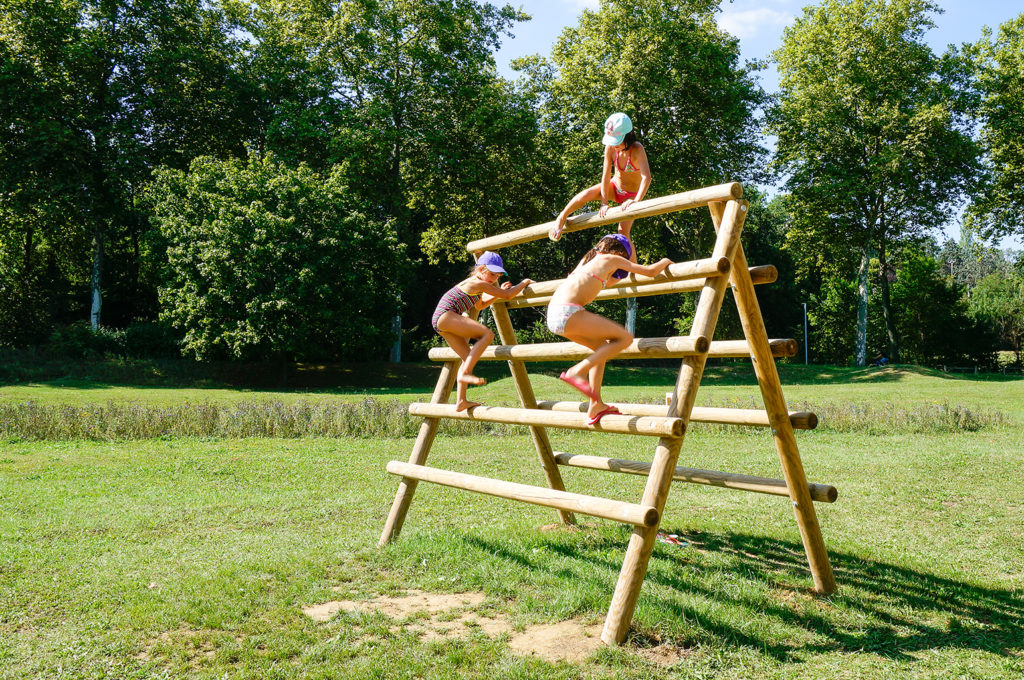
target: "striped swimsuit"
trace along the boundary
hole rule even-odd
[[[435,309],[432,316],[431,323],[434,330],[438,331],[437,325],[440,318],[446,312],[451,311],[461,315],[473,309],[482,294],[471,295],[461,290],[458,286],[454,286],[443,295]]]

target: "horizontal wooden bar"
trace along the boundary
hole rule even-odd
[[[702,354],[706,351],[709,357],[726,358],[742,358],[751,356],[746,340],[734,340],[707,342],[704,337],[671,336],[660,338],[636,338],[631,345],[614,358],[619,359],[643,359],[678,358]],[[479,359],[483,361],[514,360],[537,362],[547,362],[582,359],[591,354],[592,350],[576,343],[568,342],[553,343],[538,343],[518,345],[493,345],[486,348]],[[797,353],[797,342],[792,339],[771,339],[769,343],[774,357],[791,357]],[[429,350],[428,358],[433,361],[453,361],[460,359],[450,347],[436,347]]]
[[[631,220],[705,206],[710,201],[725,201],[742,198],[742,185],[733,182],[645,200],[632,204],[628,211],[624,211],[618,206],[610,208],[603,219],[598,212],[591,212],[569,218],[563,231],[563,235],[572,232],[619,222],[625,219]],[[467,245],[467,252],[476,253],[485,250],[494,250],[545,238],[556,222],[551,222],[529,227],[473,241]]]
[[[751,354],[749,346],[746,340],[729,340],[712,342],[708,353],[708,357],[725,358],[749,358]],[[797,342],[793,339],[770,339],[769,344],[773,357],[791,357],[797,355]]]
[[[620,287],[649,285],[659,283],[689,280],[705,277],[725,275],[729,274],[730,264],[727,257],[718,257],[671,264],[663,273],[653,277],[644,276],[630,273],[623,279],[609,279],[606,290]],[[536,282],[525,288],[517,298],[534,298],[552,294],[559,286],[568,279],[562,279]]]
[[[480,360],[518,360],[538,362],[550,361],[577,360],[588,356],[594,351],[586,346],[571,342],[558,342],[515,345],[499,345],[487,347],[481,356]],[[671,336],[656,338],[636,338],[629,346],[616,356],[616,358],[669,358],[689,356],[706,352],[710,345],[705,337]],[[459,359],[458,355],[449,347],[437,347],[429,350],[428,357],[433,361],[450,361]]]
[[[770,426],[767,411],[759,409],[748,409],[694,406],[691,412],[690,421],[733,425],[766,427]],[[659,404],[612,403],[608,403],[617,407],[624,415],[653,416],[666,415],[666,406]],[[537,404],[538,409],[564,412],[586,412],[589,403],[574,401],[542,401]],[[818,423],[818,418],[814,413],[799,411],[789,411],[790,421],[794,429],[811,430],[815,429]]]
[[[407,478],[435,483],[447,486],[558,509],[586,514],[638,526],[655,526],[659,518],[657,508],[585,495],[509,482],[401,462],[392,460],[387,465],[387,472]]]
[[[541,426],[660,437],[681,437],[684,431],[683,419],[663,416],[648,417],[621,415],[606,415],[595,425],[588,425],[586,415],[582,413],[555,412],[535,409],[478,406],[459,412],[455,411],[455,406],[451,404],[413,403],[409,405],[409,413],[415,416],[483,421],[532,426]]]
[[[596,299],[605,300],[679,293],[697,292],[703,289],[708,279],[704,278],[659,282],[653,279],[649,282],[629,285],[621,284],[601,290]],[[778,270],[771,264],[748,268],[754,285],[773,283],[777,280]],[[509,308],[532,307],[546,305],[551,301],[551,293],[532,297],[517,296],[506,303]],[[552,283],[559,283],[563,280],[557,280]],[[547,284],[553,282],[541,282]]]
[[[772,495],[790,497],[789,491],[784,480],[768,478],[724,472],[681,467],[676,467],[672,481],[678,481],[716,486]],[[561,465],[646,476],[650,473],[651,464],[643,462],[613,459],[598,456],[576,455],[555,451],[555,460]],[[808,483],[811,499],[820,502],[833,502],[839,497],[836,487],[826,484]]]

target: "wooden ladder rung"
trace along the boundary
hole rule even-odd
[[[750,357],[750,349],[746,340],[734,340],[709,342],[702,336],[669,336],[671,337],[635,338],[631,345],[616,355],[615,359],[644,358],[679,358],[707,353],[708,357],[729,358]],[[495,345],[487,347],[479,358],[483,361],[516,360],[534,362],[548,362],[578,360],[589,356],[594,350],[572,342]],[[773,339],[768,342],[774,357],[791,357],[797,353],[797,342],[792,339]],[[431,361],[456,361],[461,359],[450,347],[434,347],[427,353]]]
[[[633,274],[616,284],[611,284],[597,295],[596,300],[606,300],[630,297],[641,297],[675,293],[695,292],[703,289],[709,279],[724,274],[717,273],[710,275],[702,275],[704,278],[686,278],[638,277]],[[505,303],[511,308],[519,308],[546,305],[550,302],[554,288],[545,293],[532,293],[531,290],[546,290],[552,284],[559,284],[561,280],[533,284],[521,294]],[[753,283],[757,285],[775,282],[778,275],[777,269],[770,264],[748,268]],[[717,267],[722,258],[711,258],[680,264],[689,265],[697,263],[708,263],[700,266]]]
[[[409,405],[409,413],[415,416],[483,421],[522,425],[597,431],[601,432],[677,438],[683,436],[684,424],[681,418],[660,416],[652,417],[621,415],[606,415],[595,425],[588,425],[585,413],[554,412],[547,410],[501,407],[477,406],[457,413],[453,404],[413,403]]]
[[[516,483],[498,480],[393,460],[387,464],[387,472],[404,477],[447,486],[558,509],[586,514],[638,526],[655,527],[659,519],[658,510],[653,507]]]
[[[716,471],[682,467],[676,467],[673,476],[673,480],[742,490],[766,494],[789,497],[789,491],[785,480]],[[561,465],[646,476],[650,473],[651,467],[650,463],[584,455],[577,455],[561,452],[554,452],[555,460]],[[816,483],[808,483],[811,499],[820,502],[834,502],[838,496],[838,490],[832,485]]]
[[[689,421],[734,425],[766,427],[770,426],[767,411],[762,409],[750,409],[711,407],[693,407]],[[666,406],[657,404],[608,403],[627,415],[646,416],[665,415]],[[536,405],[539,409],[563,412],[585,412],[588,407],[588,402],[566,401],[541,401]],[[789,411],[789,418],[794,429],[809,430],[815,429],[818,423],[818,418],[814,413],[802,411]]]
[[[727,257],[716,257],[676,263],[672,264],[659,275],[651,277],[634,274],[628,274],[624,279],[610,279],[605,290],[629,286],[639,286],[729,274],[730,264]],[[563,283],[568,279],[559,279],[533,283],[524,289],[519,297],[526,299],[551,295]]]

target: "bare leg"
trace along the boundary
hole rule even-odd
[[[630,234],[631,230],[634,220],[630,219],[619,222],[618,227],[618,232],[630,239]],[[634,251],[633,256],[631,259],[635,262],[635,248]]]
[[[549,236],[553,240],[558,240],[569,216],[587,203],[601,198],[601,185],[597,184],[581,191],[571,199],[558,216],[555,227],[550,231]]]
[[[457,397],[456,410],[461,411],[480,404],[468,401],[466,393],[467,385],[483,385],[487,381],[474,375],[473,370],[479,358],[493,339],[493,332],[485,326],[473,320],[448,311],[438,321],[438,331],[462,360],[457,376]],[[471,349],[467,339],[477,339]]]
[[[587,311],[583,310],[573,315],[566,324],[564,335],[571,340],[595,350],[592,354],[569,369],[567,373],[574,377],[580,377],[586,371],[590,386],[598,398],[591,401],[587,414],[592,417],[608,407],[600,397],[605,362],[629,346],[634,337],[624,327],[610,320]]]

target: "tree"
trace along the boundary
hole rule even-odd
[[[531,157],[534,125],[526,109],[510,100],[510,93],[497,76],[492,53],[511,24],[527,17],[510,6],[498,7],[475,0],[354,0],[345,3],[291,2],[283,20],[277,0],[259,0],[254,3],[234,3],[246,11],[236,12],[242,28],[256,37],[255,52],[299,45],[314,68],[329,74],[328,101],[335,104],[326,155],[330,163],[344,163],[350,175],[349,187],[360,195],[370,215],[410,248],[406,278],[410,283],[421,268],[419,246],[435,261],[442,254],[465,260],[464,241],[456,247],[454,237],[496,228],[504,230],[512,226],[514,198],[509,192],[494,192],[493,187],[523,183],[516,176],[518,159]],[[415,304],[423,286],[409,286]],[[289,118],[276,113],[274,120],[298,120],[290,108]],[[280,38],[280,25],[287,26],[287,39]]]
[[[1000,26],[996,39],[986,27],[983,39],[970,50],[977,68],[977,87],[981,95],[981,142],[984,152],[986,178],[979,185],[967,214],[967,221],[985,237],[992,238],[1014,234],[1024,235],[1024,210],[1019,195],[1024,179],[1024,149],[1020,141],[1024,136],[1024,14]]]
[[[977,172],[977,149],[969,134],[969,100],[963,92],[963,65],[953,54],[938,58],[923,41],[924,32],[933,25],[928,16],[939,8],[926,0],[828,0],[807,9],[784,33],[783,45],[773,54],[780,71],[780,91],[767,131],[778,136],[775,166],[789,177],[785,184],[804,230],[791,236],[811,239],[805,250],[842,246],[859,255],[856,364],[866,364],[869,286],[868,270],[872,255],[877,257],[883,273],[878,280],[890,358],[899,361],[899,341],[889,289],[889,250],[900,243],[946,223]]]
[[[18,266],[20,285],[43,278],[54,283],[37,300],[60,316],[67,295],[77,308],[85,290],[89,294],[92,326],[100,324],[104,289],[117,289],[120,321],[133,317],[140,295],[138,257],[144,221],[134,202],[153,165],[161,163],[182,167],[200,150],[206,153],[244,152],[234,109],[233,49],[240,40],[229,36],[219,11],[200,0],[160,0],[115,3],[85,0],[7,0],[0,9],[0,127],[6,131],[0,142],[0,201],[10,219],[3,228],[22,252]]]
[[[166,262],[160,294],[161,318],[183,332],[182,352],[201,360],[214,358],[303,360],[320,359],[362,359],[383,355],[390,338],[388,319],[395,311],[400,253],[396,238],[379,223],[369,219],[346,183],[347,168],[339,167],[324,177],[303,164],[291,169],[271,156],[253,156],[246,160],[219,161],[205,156],[194,159],[187,172],[166,168],[158,171],[148,194],[155,226],[166,243]]]
[[[984,323],[980,323],[970,312],[964,288],[941,274],[941,263],[919,247],[907,246],[894,253],[887,276],[891,277],[892,304],[904,362],[928,365],[960,364],[969,363],[991,365],[995,350],[996,335]],[[882,322],[876,318],[869,326],[869,343],[880,347],[884,346],[887,332]],[[883,276],[879,261],[875,259],[872,263],[872,278]],[[880,296],[880,286],[873,291],[876,297]]]
[[[654,181],[650,196],[663,195],[727,181],[756,180],[765,152],[760,143],[756,113],[765,96],[752,75],[757,66],[740,64],[738,41],[718,28],[714,17],[720,3],[716,0],[607,0],[595,11],[583,10],[578,26],[567,28],[556,42],[549,63],[536,57],[517,64],[535,81],[531,89],[542,94],[543,145],[551,162],[560,163],[565,185],[556,213],[574,192],[599,180],[602,154],[601,135],[603,122],[610,113],[620,110],[629,113],[638,137],[649,151]],[[706,222],[698,223],[692,215],[675,214],[654,221],[668,226],[669,230],[642,230],[635,235],[639,249],[664,254],[691,246],[694,256],[710,240]],[[668,238],[679,235],[685,224],[691,229],[684,239]],[[692,238],[699,224],[704,243]]]
[[[1024,352],[1024,272],[1018,271],[1008,276],[991,274],[982,279],[970,294],[970,307],[976,315],[985,321],[996,330],[1003,347],[1015,352],[1017,366],[1022,366],[1022,352]]]

